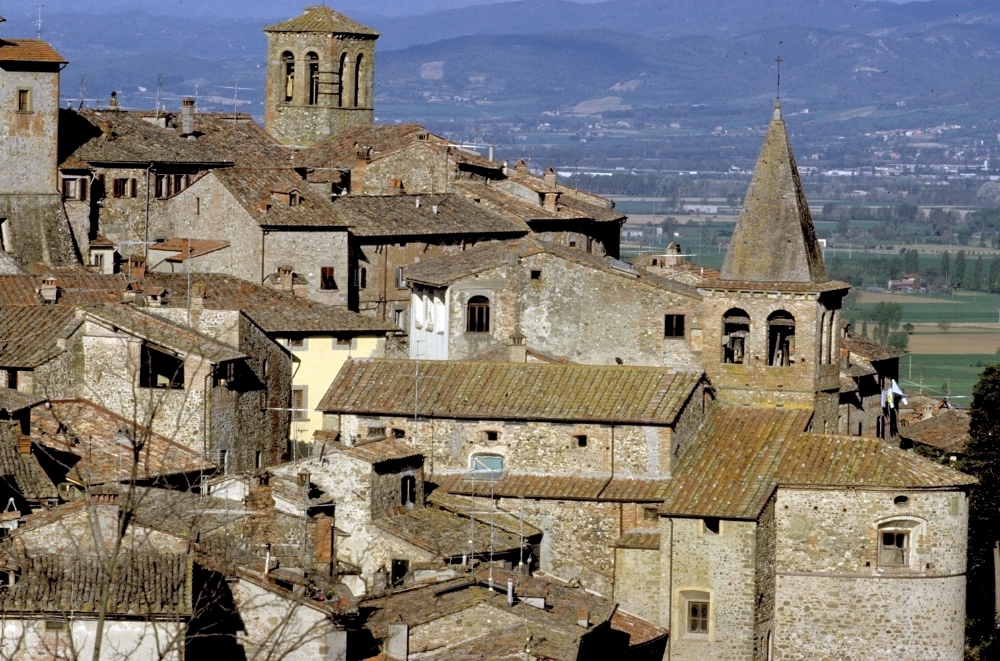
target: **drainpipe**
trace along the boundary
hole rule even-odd
[[[151,162],[146,171],[146,175],[145,210],[144,247],[144,257],[148,265],[149,261],[148,256],[149,242],[149,225],[150,203],[150,175],[155,172],[153,169],[155,164]]]
[[[261,248],[260,269],[260,282],[263,286],[265,279],[265,242],[267,234],[267,230],[262,230]],[[293,281],[293,289],[294,287],[294,279]]]
[[[675,637],[675,633],[672,626],[672,618],[674,606],[672,584],[673,586],[673,566],[674,562],[673,551],[674,519],[670,517],[670,535],[668,543],[670,562],[670,567],[668,579],[668,598],[667,603],[668,607],[667,620],[667,628],[669,632],[667,644],[667,661],[670,661],[672,654],[672,643]]]

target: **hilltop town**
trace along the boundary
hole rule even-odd
[[[268,40],[264,125],[242,113],[202,113],[192,97],[178,111],[122,109],[114,95],[98,107],[60,108],[62,55],[42,39],[0,39],[0,490],[0,656],[15,659],[597,659],[752,660],[826,658],[962,659],[964,644],[969,477],[949,465],[964,452],[969,416],[940,402],[907,397],[898,387],[900,351],[853,332],[840,314],[851,285],[828,276],[779,102],[760,111],[768,126],[724,264],[718,271],[689,261],[679,245],[623,261],[620,238],[626,218],[609,199],[562,183],[554,169],[492,160],[416,125],[375,123],[374,80],[377,32],[323,5],[263,29]]]

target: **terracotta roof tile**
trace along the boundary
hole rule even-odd
[[[489,363],[397,360],[352,360],[347,362],[318,406],[319,411],[382,415],[414,415],[415,374],[420,375],[419,415],[431,417],[475,419],[563,420],[663,425],[673,424],[682,407],[703,377],[700,372],[675,371],[667,368],[533,363]]]
[[[31,427],[40,452],[48,455],[54,464],[67,471],[67,478],[84,485],[97,485],[129,479],[133,446],[129,439],[135,437],[142,445],[137,466],[139,480],[192,473],[215,468],[214,464],[206,460],[197,452],[161,435],[150,432],[144,428],[87,400],[54,400],[47,407],[38,409],[32,414]]]
[[[522,539],[516,534],[494,528],[480,519],[472,520],[437,508],[418,508],[399,515],[375,519],[373,523],[376,527],[441,558],[451,558],[472,552],[477,554],[491,552],[504,553],[521,549]]]
[[[528,233],[528,227],[517,219],[508,217],[461,195],[447,194],[430,195],[378,196],[345,196],[337,198],[329,205],[329,218],[326,222],[342,226],[350,226],[352,235],[360,237],[441,235],[463,234],[484,235],[496,235],[500,238],[511,238]]]
[[[413,458],[422,456],[421,451],[401,441],[393,439],[384,439],[365,443],[360,443],[350,446],[335,444],[328,444],[327,447],[337,452],[374,464],[389,461]]]
[[[343,34],[356,36],[375,37],[380,36],[378,32],[362,25],[324,5],[306,7],[302,15],[277,24],[271,25],[264,28],[264,32],[313,32]]]
[[[901,357],[905,353],[898,349],[869,339],[859,335],[849,334],[842,340],[842,347],[859,356],[866,359],[878,361]]]
[[[949,452],[963,452],[969,439],[970,416],[965,412],[952,409],[943,411],[932,417],[907,424],[900,428],[900,436],[908,440]]]
[[[717,279],[718,280],[707,280],[699,283],[698,288],[728,291],[755,291],[791,293],[821,293],[830,291],[847,290],[852,287],[849,283],[838,281],[828,281],[817,283],[810,283],[767,281],[746,281]]]
[[[0,62],[45,62],[57,64],[65,64],[68,62],[46,42],[38,39],[0,39]]]
[[[669,481],[663,479],[657,480],[614,477],[600,494],[600,500],[605,501],[638,502],[657,502],[662,500]]]
[[[710,413],[695,443],[681,455],[665,493],[661,513],[676,516],[706,516],[737,519],[755,519],[777,486],[828,486],[886,488],[954,488],[975,483],[974,478],[884,444],[878,439],[806,433],[813,411],[716,406]]]
[[[469,496],[521,497],[530,498],[568,500],[598,500],[601,494],[610,481],[610,477],[561,476],[529,474],[504,474],[492,480],[489,475],[477,475],[465,474],[444,475],[432,479],[438,483],[440,489],[448,493]]]
[[[62,352],[58,342],[79,327],[79,321],[75,319],[75,310],[74,306],[51,305],[47,306],[38,305],[34,306],[6,307],[0,308],[0,367],[35,368]],[[0,279],[0,290],[3,290],[3,279]]]
[[[0,410],[11,413],[34,407],[46,400],[43,396],[36,395],[26,392],[3,387],[5,388],[0,388]]]
[[[349,170],[355,167],[358,157],[357,153],[359,148],[371,149],[371,158],[376,159],[384,155],[396,152],[422,141],[420,136],[427,136],[427,141],[437,144],[444,143],[443,139],[429,133],[421,126],[414,124],[370,124],[359,127],[353,127],[324,139],[300,151],[296,156],[296,165],[329,170]]]
[[[25,454],[18,452],[18,440],[21,435],[20,424],[15,422],[0,421],[0,476],[23,497],[30,501],[34,501],[58,498],[58,492],[51,480],[39,464],[33,447],[31,453]]]

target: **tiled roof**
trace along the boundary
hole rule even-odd
[[[59,304],[93,304],[121,302],[126,283],[125,275],[73,274],[59,272],[54,274],[59,290]],[[46,276],[16,275],[0,275],[0,307],[41,305],[42,301],[38,292]]]
[[[636,502],[660,502],[670,480],[658,480],[615,477],[608,484],[600,495],[600,500],[607,501]]]
[[[18,439],[21,435],[20,424],[15,422],[1,421],[0,426],[0,476],[23,497],[30,501],[58,498],[58,491],[48,476],[42,469],[34,453],[22,454],[18,452]]]
[[[457,557],[472,552],[477,554],[490,552],[503,553],[520,549],[523,542],[518,535],[494,528],[478,519],[474,521],[443,510],[432,508],[420,508],[393,516],[374,519],[374,526],[441,558]]]
[[[933,447],[948,452],[964,452],[966,444],[969,440],[970,416],[964,412],[952,409],[943,411],[932,417],[907,424],[899,429],[900,436],[913,442]]]
[[[629,644],[633,646],[644,644],[654,640],[664,638],[668,635],[668,631],[648,621],[625,612],[618,608],[611,619],[611,628],[616,631],[624,632],[629,635]]]
[[[45,397],[13,389],[2,387],[0,390],[0,410],[11,413],[34,407],[46,400]]]
[[[86,163],[99,164],[140,164],[145,167],[152,163],[184,163],[214,166],[243,165],[272,165],[290,161],[292,151],[281,145],[247,115],[228,113],[195,113],[195,140],[181,134],[179,115],[159,113],[159,121],[166,125],[161,126],[146,120],[156,118],[156,111],[133,111],[81,109],[61,118],[61,142],[65,143],[60,152],[61,166],[65,168],[86,167]]]
[[[363,126],[354,127],[328,137],[301,151],[296,155],[296,165],[306,167],[340,170],[350,170],[356,166],[358,148],[371,149],[371,158],[375,159],[383,155],[395,152],[420,142],[419,136],[426,134],[429,142],[436,144],[444,141],[440,138],[429,133],[422,127],[415,124],[371,124]]]
[[[609,477],[563,476],[528,474],[504,474],[497,479],[491,479],[489,475],[477,475],[468,473],[437,476],[431,479],[439,484],[438,488],[448,493],[469,496],[519,497],[564,500],[599,500],[601,494],[610,481]]]
[[[517,515],[498,509],[494,501],[492,505],[475,499],[448,493],[443,489],[438,488],[432,491],[426,498],[428,504],[459,514],[469,519],[473,514],[477,520],[488,524],[492,523],[496,528],[525,537],[542,536],[542,531],[527,523]]]
[[[665,493],[660,513],[677,516],[705,516],[736,519],[755,519],[777,486],[822,486],[888,488],[954,488],[974,483],[974,478],[887,445],[878,439],[805,433],[812,415],[812,410],[765,409],[717,406],[711,411],[694,444],[681,455]]]
[[[235,348],[179,325],[171,323],[152,314],[124,305],[104,305],[100,306],[87,306],[82,308],[85,315],[114,326],[141,338],[178,351],[184,354],[202,357],[212,363],[219,363],[243,358],[247,356]]]
[[[306,7],[302,15],[277,24],[271,25],[264,28],[264,32],[312,32],[342,34],[355,36],[378,37],[380,33],[364,26],[325,5]]]
[[[528,228],[523,223],[498,213],[463,196],[451,194],[445,195],[371,196],[344,196],[335,199],[330,205],[328,224],[351,227],[351,234],[361,237],[444,235],[500,235],[504,238],[527,234]]]
[[[566,247],[530,236],[514,242],[492,243],[476,247],[455,254],[413,264],[404,268],[404,277],[409,280],[434,286],[442,287],[489,269],[500,267],[507,263],[508,256],[512,251],[521,257],[546,254],[620,277],[629,278],[648,285],[697,299],[701,296],[694,287],[640,270],[626,270],[612,267],[609,258],[589,254],[581,250]]]
[[[318,406],[318,410],[333,412],[384,415],[414,415],[414,401],[421,416],[472,419],[502,419],[613,422],[638,424],[671,425],[696,386],[703,378],[700,372],[686,372],[653,367],[574,365],[534,363],[488,363],[398,360],[350,360],[345,365]],[[419,398],[415,396],[416,374],[419,379]]]
[[[878,361],[901,357],[905,353],[894,347],[877,342],[860,335],[849,334],[842,339],[842,347],[857,355],[869,360]]]
[[[58,64],[65,64],[68,62],[46,42],[38,39],[0,39],[0,62],[44,62]]]
[[[38,445],[38,451],[48,455],[52,463],[67,472],[67,478],[84,485],[97,485],[130,479],[133,460],[133,446],[129,439],[135,437],[142,446],[137,464],[138,479],[143,480],[215,469],[215,465],[206,460],[196,451],[181,445],[166,437],[137,426],[130,421],[86,400],[55,400],[47,407],[36,410],[31,417],[32,433]]]
[[[829,281],[817,283],[784,282],[776,281],[745,281],[716,279],[718,280],[707,280],[699,283],[698,288],[728,291],[744,291],[788,293],[821,293],[831,291],[846,290],[852,288],[849,283],[838,281]]]
[[[35,368],[51,359],[62,351],[58,345],[59,339],[68,337],[72,331],[79,327],[79,321],[75,319],[75,311],[73,306],[50,305],[46,306],[34,306],[6,307],[0,308],[0,367]],[[0,279],[0,292],[3,288],[4,280]]]
[[[236,167],[216,170],[212,175],[232,194],[254,220],[263,227],[346,227],[342,220],[333,215],[331,204],[324,198],[312,190],[309,184],[291,169],[267,169],[255,167]],[[288,201],[277,198],[273,194],[286,195],[294,191],[298,192],[301,198],[293,207]]]
[[[413,458],[423,456],[420,450],[395,439],[385,439],[364,443],[360,443],[350,446],[336,444],[326,446],[337,452],[374,464],[389,461]]]
[[[650,550],[660,550],[661,538],[659,533],[651,531],[630,531],[625,533],[614,543],[614,547],[627,549]]]
[[[603,217],[607,211],[573,200],[574,208],[563,204],[554,212],[546,210],[541,206],[524,200],[485,182],[469,182],[459,181],[451,185],[465,196],[478,201],[484,206],[500,213],[506,217],[519,220],[525,223],[538,220],[580,220],[595,219],[592,214],[599,214]],[[622,216],[615,214],[615,222]]]
[[[149,246],[149,251],[172,252],[176,254],[165,257],[162,261],[178,263],[183,263],[186,259],[198,257],[229,247],[230,243],[222,241],[217,241],[190,239],[180,239],[174,238]]]
[[[114,575],[108,575],[105,558],[46,556],[33,558],[23,567],[15,583],[0,593],[0,609],[9,614],[16,612],[49,613],[62,617],[85,614],[97,618],[104,585],[111,585],[106,612],[112,616],[190,616],[192,611],[191,596],[191,569],[187,555],[142,555],[124,554],[118,558]]]

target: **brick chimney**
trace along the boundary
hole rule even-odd
[[[516,172],[529,173],[529,167],[527,163],[522,159],[518,159],[515,164],[514,168]]]
[[[190,139],[195,139],[195,126],[195,99],[191,97],[185,97],[182,101],[182,134]]]
[[[559,198],[559,193],[555,192],[542,193],[543,197],[543,207],[546,211],[554,213],[558,211],[557,202]]]
[[[527,352],[526,337],[517,330],[515,333],[510,336],[509,349],[509,362],[516,363],[527,363]]]
[[[316,572],[322,576],[329,577],[333,575],[333,571],[335,559],[334,519],[322,514],[315,518],[316,529],[314,567]]]
[[[545,184],[549,186],[554,189],[557,184],[557,173],[551,166],[546,168],[543,175]]]
[[[144,279],[146,272],[146,261],[144,256],[140,255],[132,255],[129,259],[129,265],[127,275],[133,279]]]
[[[44,303],[54,304],[58,302],[60,291],[58,281],[55,277],[49,277],[44,280],[39,290],[41,296]]]
[[[367,147],[358,146],[356,152],[356,157],[354,165],[350,173],[350,195],[363,195],[365,192],[365,183],[367,167],[371,159],[371,148]]]
[[[24,435],[19,435],[17,441],[17,453],[23,455],[27,455],[31,453],[32,440],[30,436]]]

